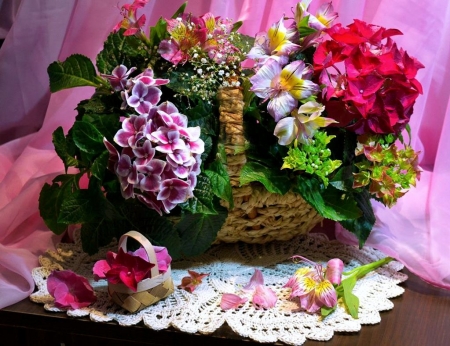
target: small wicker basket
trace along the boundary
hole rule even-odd
[[[140,233],[135,231],[129,231],[120,238],[118,246],[126,252],[126,245],[128,237],[135,239],[143,246],[148,256],[150,263],[156,264],[151,270],[151,278],[146,279],[138,283],[136,293],[123,284],[114,284],[108,283],[108,292],[114,302],[130,312],[135,313],[165,298],[174,292],[174,287],[171,275],[171,270],[170,265],[165,273],[160,273],[156,256],[154,249],[152,245],[147,238]]]
[[[230,210],[225,223],[217,235],[216,242],[235,242],[242,241],[248,243],[265,243],[275,240],[289,240],[298,235],[307,233],[323,219],[300,195],[290,192],[284,195],[269,193],[261,184],[255,184],[240,186],[239,178],[241,169],[246,162],[245,152],[236,153],[236,147],[244,147],[246,140],[244,136],[243,115],[244,104],[242,91],[237,88],[223,88],[218,93],[221,130],[220,135],[224,143],[227,156],[227,167],[233,192],[234,208]],[[223,202],[224,206],[228,207],[227,203]]]

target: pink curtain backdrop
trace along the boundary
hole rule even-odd
[[[34,285],[30,271],[38,264],[37,257],[60,240],[47,229],[39,216],[38,197],[42,185],[63,171],[63,166],[53,149],[51,134],[57,126],[63,126],[66,132],[74,122],[76,104],[93,93],[93,88],[81,88],[63,91],[50,95],[46,68],[54,60],[63,60],[73,53],[80,53],[94,59],[111,29],[120,18],[116,0],[91,1],[71,0],[60,1],[42,0],[30,1],[22,0],[14,13],[13,24],[0,51],[0,143],[5,143],[0,146],[0,309],[26,298],[33,291]],[[346,25],[356,18],[387,27],[400,29],[405,35],[396,37],[397,43],[426,66],[417,76],[424,88],[424,96],[419,97],[411,123],[414,147],[421,150],[422,178],[417,187],[411,191],[390,211],[376,204],[377,224],[368,244],[400,260],[412,271],[430,283],[450,289],[450,258],[445,223],[450,221],[449,208],[450,185],[448,181],[450,165],[450,90],[444,82],[450,80],[450,2],[439,0],[420,1],[416,0],[336,0],[332,2],[340,14],[339,20]],[[284,13],[289,14],[297,2],[293,0],[199,0],[188,3],[188,9],[197,15],[210,11],[219,16],[245,21],[240,32],[251,35],[264,31]],[[148,23],[154,23],[160,16],[169,17],[182,4],[181,0],[150,0],[145,9]],[[336,236],[342,241],[353,242],[352,237],[339,228]],[[329,1],[313,0],[312,10]],[[0,23],[10,13],[1,11]]]

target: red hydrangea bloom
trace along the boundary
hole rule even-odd
[[[314,58],[314,68],[321,84],[325,85],[322,95],[324,104],[327,110],[327,115],[340,123],[336,126],[344,126],[358,134],[387,134],[392,133],[397,134],[403,130],[410,119],[415,101],[422,89],[420,84],[415,77],[419,68],[425,67],[419,62],[410,56],[403,50],[398,48],[391,36],[402,34],[396,29],[388,29],[356,20],[347,27],[337,24],[325,30],[329,37],[318,45]]]
[[[47,277],[47,288],[51,296],[55,298],[55,306],[59,308],[68,308],[77,309],[89,306],[91,304],[97,300],[93,289],[87,279],[69,270],[63,270],[61,271],[54,271]]]
[[[117,284],[122,283],[135,292],[137,289],[137,284],[143,280],[150,277],[150,271],[155,265],[142,258],[138,255],[131,253],[126,253],[121,247],[117,255],[111,251],[107,253],[107,259],[98,261],[94,265],[93,271],[96,279],[106,278],[109,283]]]

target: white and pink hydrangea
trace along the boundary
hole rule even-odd
[[[114,145],[105,140],[105,145],[110,154],[108,167],[116,174],[121,185],[121,191],[124,198],[136,198],[148,207],[157,211],[161,216],[163,212],[168,213],[178,204],[182,203],[193,196],[193,191],[196,185],[201,163],[200,155],[204,150],[204,143],[200,136],[201,131],[200,127],[188,127],[188,119],[186,115],[180,113],[175,105],[169,101],[159,104],[162,93],[158,86],[169,83],[164,79],[154,79],[152,69],[148,69],[141,74],[122,83],[129,88],[124,90],[128,106],[139,114],[133,114],[122,121],[122,128],[114,135],[114,142],[123,149],[119,152]]]

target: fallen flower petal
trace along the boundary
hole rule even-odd
[[[271,288],[261,285],[257,285],[254,292],[252,300],[253,306],[259,309],[264,308],[262,309],[267,309],[271,308],[275,306],[278,298],[277,298],[276,294]]]
[[[244,290],[251,290],[255,288],[259,285],[264,285],[264,281],[262,272],[259,269],[255,269],[254,273],[249,282],[246,286],[243,287]]]
[[[194,271],[188,270],[189,276],[183,277],[181,283],[178,287],[178,288],[183,289],[191,293],[197,288],[197,286],[201,284],[203,278],[209,275],[209,273],[202,273],[200,274]]]
[[[223,293],[222,296],[220,304],[221,309],[224,310],[234,309],[238,308],[241,304],[243,304],[249,300],[245,297],[241,297],[235,294],[227,293]]]
[[[55,298],[55,306],[59,308],[68,308],[77,309],[89,306],[91,304],[97,300],[93,289],[86,278],[78,275],[72,271],[68,270],[63,270],[61,271],[54,271],[47,277],[47,288],[51,296]]]

